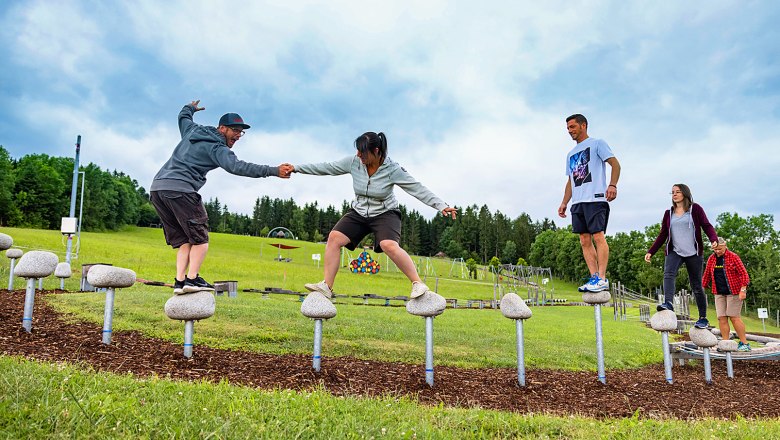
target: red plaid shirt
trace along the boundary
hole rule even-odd
[[[750,281],[748,273],[739,256],[727,249],[724,254],[724,270],[728,284],[732,294],[738,294],[741,288],[748,285]],[[717,256],[713,253],[708,259],[702,280],[702,286],[705,288],[712,285],[713,294],[718,294],[716,284],[714,281],[714,272]]]

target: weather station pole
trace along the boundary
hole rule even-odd
[[[79,159],[80,153],[81,135],[77,135],[76,150],[72,183],[69,216],[68,220],[63,219],[62,228],[62,233],[68,235],[66,249],[66,261],[70,266],[72,258],[73,235],[76,231],[72,222],[75,220],[75,211],[79,171]],[[65,227],[67,223],[72,227]]]

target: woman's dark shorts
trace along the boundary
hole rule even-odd
[[[346,245],[349,250],[354,250],[364,237],[373,232],[375,236],[375,242],[374,251],[378,253],[383,252],[380,246],[380,242],[384,240],[390,240],[400,243],[401,221],[401,215],[400,211],[388,211],[377,216],[368,218],[362,216],[353,210],[350,210],[338,221],[333,230],[340,232],[349,238],[351,242]]]
[[[151,201],[157,212],[163,225],[166,243],[177,249],[184,244],[191,244],[195,245],[208,243],[208,216],[203,205],[201,197],[198,193],[188,193],[160,190],[162,191],[151,191],[150,196]]]
[[[571,210],[573,232],[581,234],[587,233],[591,234],[595,234],[599,232],[606,232],[609,217],[610,209],[608,202],[585,202],[572,205]]]

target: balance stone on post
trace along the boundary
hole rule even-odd
[[[23,255],[23,250],[16,248],[12,248],[7,250],[6,251],[6,257],[10,259],[9,277],[8,288],[9,291],[12,291],[14,286],[14,269],[16,261],[19,258]]]
[[[6,234],[2,233],[0,233],[0,250],[4,250],[8,249],[13,245],[13,241],[12,237]]]
[[[184,356],[188,358],[192,357],[194,326],[194,321],[209,318],[215,313],[216,301],[214,296],[211,291],[201,291],[185,294],[172,296],[165,304],[164,309],[167,316],[171,319],[185,321],[184,350]]]
[[[27,279],[27,283],[23,318],[22,325],[27,332],[31,332],[32,326],[32,316],[34,304],[35,284],[36,279],[47,277],[53,273],[58,263],[58,258],[55,254],[45,251],[30,251],[23,255],[20,259],[14,270],[14,275],[20,277]]]
[[[104,313],[104,324],[102,332],[102,343],[108,345],[111,343],[112,331],[113,309],[115,288],[131,287],[136,281],[136,274],[133,270],[113,266],[103,265],[97,265],[90,268],[88,275],[88,281],[90,285],[99,288],[106,288],[106,299]]]
[[[432,388],[434,384],[433,339],[433,318],[443,313],[446,308],[446,299],[442,296],[435,292],[429,290],[418,298],[410,299],[406,304],[406,308],[407,312],[413,315],[424,317],[426,326],[426,365],[425,369],[426,377],[426,383]]]
[[[702,348],[704,361],[705,380],[708,384],[712,382],[711,371],[710,352],[710,348],[715,347],[718,343],[717,337],[707,329],[703,329],[692,327],[689,332],[690,339],[693,343]]]
[[[503,316],[510,319],[514,319],[516,323],[516,329],[517,339],[516,343],[517,347],[518,379],[519,386],[525,386],[524,348],[523,321],[532,317],[532,311],[525,302],[515,293],[507,293],[501,300],[499,307]]]
[[[606,380],[604,362],[604,355],[602,329],[601,305],[610,301],[611,297],[609,291],[600,291],[598,292],[584,292],[582,296],[583,302],[594,306],[594,311],[597,351],[597,358],[598,378],[601,383],[606,384]]]
[[[321,355],[322,327],[322,323],[323,319],[329,319],[335,317],[337,313],[336,307],[333,304],[325,295],[317,291],[313,291],[307,295],[301,305],[301,313],[307,317],[315,320],[314,344],[313,351],[313,369],[318,372],[320,371]]]
[[[72,274],[71,268],[69,263],[65,262],[62,262],[57,265],[55,270],[54,275],[60,279],[60,289],[64,291],[64,282],[66,278],[70,278]]]
[[[673,382],[670,350],[669,345],[668,332],[677,330],[677,318],[675,312],[668,310],[663,310],[654,314],[650,319],[650,325],[655,330],[661,332],[662,336],[662,346],[664,358],[664,364],[666,379],[667,383],[672,384]]]
[[[718,342],[717,347],[718,352],[726,352],[727,376],[733,380],[734,375],[733,372],[733,365],[732,352],[737,351],[738,347],[737,342],[729,339],[723,339]]]

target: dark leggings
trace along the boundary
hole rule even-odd
[[[664,280],[663,284],[665,301],[669,303],[673,303],[676,286],[676,280],[679,268],[684,263],[688,273],[690,286],[695,298],[700,317],[706,317],[707,309],[706,297],[703,290],[702,285],[703,258],[697,254],[687,257],[681,257],[671,249],[665,258],[664,267]]]

